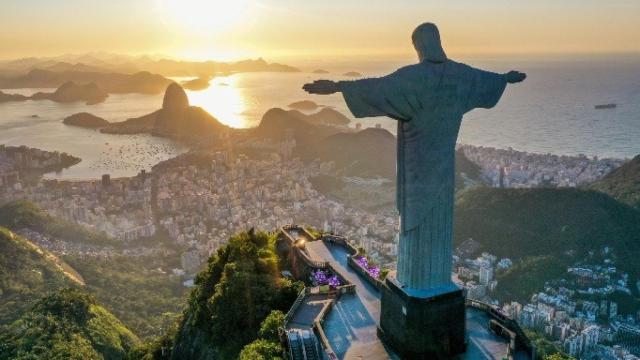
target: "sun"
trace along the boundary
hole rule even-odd
[[[168,19],[180,26],[192,31],[202,31],[216,33],[221,32],[241,23],[245,18],[248,8],[248,0],[231,0],[227,1],[215,0],[160,0],[160,4],[162,11]]]

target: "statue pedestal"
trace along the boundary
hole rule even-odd
[[[418,292],[406,291],[401,288],[399,283],[390,274],[385,282],[381,305],[380,325],[378,329],[378,335],[386,343],[403,359],[449,359],[466,351],[465,324],[465,300],[462,289],[453,284],[444,288]]]

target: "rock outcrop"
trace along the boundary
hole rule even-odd
[[[296,110],[291,110],[287,111],[280,108],[272,108],[265,113],[262,118],[259,126],[251,130],[252,136],[260,138],[267,138],[276,141],[283,140],[289,131],[298,143],[298,148],[302,148],[306,145],[314,143],[326,137],[341,132],[334,127],[313,124],[308,120],[306,115]]]
[[[82,127],[87,128],[101,128],[110,125],[108,121],[102,118],[86,112],[81,112],[69,116],[64,119],[63,123],[67,125]]]
[[[163,99],[162,110],[172,111],[176,110],[181,111],[189,107],[189,101],[187,96],[184,90],[181,86],[176,83],[171,83],[167,88]]]
[[[211,78],[209,77],[199,77],[194,79],[182,82],[181,84],[183,88],[194,91],[197,91],[206,89],[210,86],[210,82]]]
[[[107,127],[102,128],[100,132],[118,134],[150,133],[154,135],[189,141],[210,136],[228,128],[200,107],[190,106],[187,95],[182,87],[176,83],[172,83],[166,89],[162,108],[154,112],[141,117],[129,119],[119,123],[114,123]]]
[[[19,101],[24,101],[29,99],[29,97],[23,95],[17,94],[8,94],[1,91],[0,92],[0,103],[6,102]]]
[[[289,108],[299,110],[306,110],[308,111],[317,109],[319,106],[318,104],[312,101],[308,100],[304,100],[300,101],[294,102],[288,105]]]
[[[351,120],[346,116],[340,112],[334,109],[330,108],[323,108],[318,112],[307,116],[307,121],[315,124],[319,124],[333,126],[346,126],[350,124]]]
[[[90,105],[100,103],[106,100],[108,94],[104,91],[95,83],[91,83],[83,85],[79,85],[71,81],[68,81],[61,85],[55,92],[51,93],[40,92],[33,95],[31,99],[36,100],[40,100],[44,99],[64,103],[79,101],[83,101]]]

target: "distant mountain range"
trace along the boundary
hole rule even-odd
[[[12,77],[4,77],[0,78],[0,88],[10,89],[15,88],[56,88],[66,83],[73,82],[79,84],[86,84],[93,83],[107,93],[130,93],[153,94],[161,93],[172,81],[160,75],[150,73],[144,71],[131,74],[104,72],[64,71],[60,72],[38,69],[34,69],[25,74]]]
[[[208,87],[208,80],[215,76],[243,72],[258,72],[262,71],[279,72],[294,72],[299,70],[290,66],[274,63],[268,63],[264,59],[244,60],[236,62],[194,61],[185,61],[166,59],[154,59],[150,57],[132,57],[109,54],[86,54],[84,55],[68,55],[56,58],[27,58],[0,62],[0,88],[7,89],[30,88],[59,88],[55,93],[39,93],[30,97],[14,94],[0,93],[0,102],[46,99],[60,102],[83,101],[92,104],[102,102],[109,94],[124,93],[157,94],[163,92],[172,81],[164,76],[196,76],[200,78],[184,83],[189,89],[202,89]],[[83,97],[78,95],[68,96],[71,85],[82,88]],[[61,88],[67,92],[58,94]]]
[[[92,54],[68,55],[51,58],[39,58],[35,57],[4,61],[0,61],[0,77],[12,77],[24,75],[35,69],[54,72],[74,72],[115,73],[132,74],[144,71],[170,76],[211,76],[241,72],[257,72],[261,71],[278,72],[297,72],[299,69],[286,65],[275,63],[269,63],[261,58],[244,60],[233,62],[203,61],[189,61],[177,60],[159,57],[141,56],[129,56],[116,54],[94,53]]]
[[[64,83],[53,92],[38,92],[30,96],[26,96],[18,94],[6,94],[0,91],[0,103],[4,102],[34,100],[49,100],[62,103],[67,103],[71,102],[82,101],[89,105],[100,103],[106,100],[109,95],[94,83],[79,85],[71,81],[69,81]]]
[[[142,69],[168,76],[198,76],[209,75],[213,76],[223,74],[239,73],[244,72],[299,72],[299,69],[286,65],[275,63],[269,63],[261,58],[253,60],[244,60],[235,62],[197,61],[186,61],[162,59],[156,61],[142,62],[137,65]]]

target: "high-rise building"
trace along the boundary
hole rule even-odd
[[[479,271],[479,282],[484,285],[488,285],[493,279],[494,272],[492,267],[481,267]]]
[[[564,348],[567,353],[571,356],[573,357],[577,357],[580,353],[582,348],[582,337],[580,336],[571,336],[564,341]]]
[[[582,341],[582,352],[587,351],[593,348],[598,343],[599,337],[599,328],[595,325],[591,325],[583,330],[581,333]]]
[[[106,174],[102,175],[102,186],[105,187],[109,187],[110,185],[110,176],[109,174]]]
[[[625,349],[630,351],[633,355],[640,356],[640,328],[627,324],[621,324],[614,338],[614,341]]]
[[[617,303],[612,301],[610,304],[609,309],[609,317],[612,318],[616,316],[617,316],[618,312],[617,313],[618,307]]]

